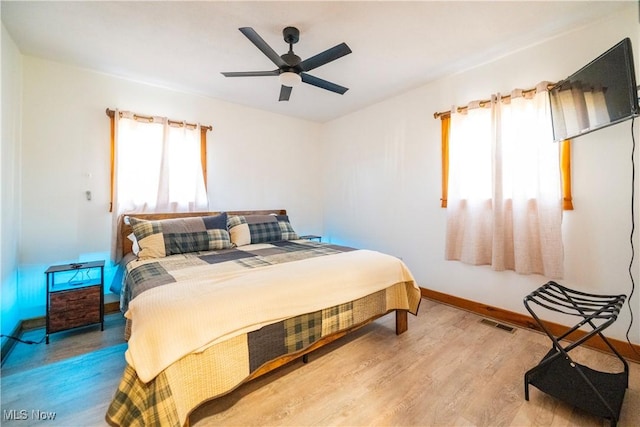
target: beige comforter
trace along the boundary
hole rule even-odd
[[[126,358],[129,365],[133,367],[142,381],[148,382],[173,363],[190,353],[203,350],[214,344],[284,319],[354,300],[401,282],[410,282],[417,286],[409,270],[400,259],[374,251],[359,250],[241,271],[230,271],[212,279],[195,276],[192,269],[185,269],[185,277],[177,277],[178,282],[145,291],[130,302],[126,317],[133,322]],[[230,301],[224,305],[218,301]]]

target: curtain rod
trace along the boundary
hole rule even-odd
[[[180,125],[185,124],[183,125],[195,127],[198,125],[197,124],[191,123],[185,123],[183,121],[172,120],[168,120],[170,125]],[[134,114],[134,119],[141,119],[150,121],[154,120],[152,116],[149,116]],[[114,118],[115,111],[108,108],[106,110],[106,115],[111,118]],[[210,125],[206,126],[202,125],[201,124],[201,129],[210,131],[214,128]]]
[[[446,110],[448,111],[436,112],[434,114],[434,119],[437,119],[441,117],[451,116],[451,110]],[[491,100],[480,100],[478,106],[483,107],[491,102]],[[468,109],[467,105],[461,107],[457,107],[456,110],[459,114],[460,113]],[[523,94],[525,94],[536,91],[538,88],[527,89],[522,91]],[[511,98],[511,95],[504,95],[499,100],[503,101]],[[555,86],[557,83],[551,83],[547,84],[547,90],[548,90]]]

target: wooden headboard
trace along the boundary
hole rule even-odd
[[[162,213],[133,213],[129,215],[122,215],[120,219],[120,239],[122,243],[123,256],[131,252],[132,252],[132,243],[127,237],[132,231],[131,225],[124,222],[125,216],[133,216],[137,218],[148,220],[154,220],[189,217],[218,215],[223,212],[196,212]],[[274,210],[258,210],[236,211],[225,211],[230,215],[267,215],[271,214],[286,215],[286,210],[282,209],[278,209]]]

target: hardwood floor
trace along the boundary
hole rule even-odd
[[[81,426],[105,426],[104,415],[125,367],[124,354],[126,347],[123,337],[124,319],[121,314],[105,315],[105,329],[102,333],[98,325],[50,335],[50,344],[29,345],[20,343],[15,346],[1,367],[0,390],[2,414],[0,420],[0,425],[31,426],[41,425],[70,427]],[[36,329],[23,334],[22,339],[38,341],[44,336],[44,329]]]
[[[308,365],[297,361],[240,387],[228,395],[202,405],[191,416],[192,426],[229,425],[339,425],[494,426],[498,425],[605,426],[607,421],[566,405],[530,386],[530,402],[524,400],[523,376],[549,349],[547,336],[529,330],[517,329],[512,333],[481,323],[481,316],[423,299],[418,317],[409,316],[409,329],[404,335],[395,336],[395,317],[389,315],[310,355]],[[28,346],[19,343],[2,366],[2,425],[42,425],[43,421],[34,418],[39,414],[56,413],[55,419],[45,423],[51,426],[105,426],[104,414],[124,368],[123,320],[119,314],[106,317],[105,333],[98,328],[53,335],[49,345]],[[640,426],[640,365],[630,362],[630,386],[626,393],[619,426]],[[601,370],[620,371],[620,363],[611,356],[594,350],[579,348],[570,353],[580,362]],[[26,420],[7,419],[19,417],[23,409],[28,416]],[[38,340],[38,330],[30,333]]]
[[[1,372],[2,377],[32,369],[76,356],[87,354],[100,349],[124,343],[124,316],[120,313],[105,315],[104,331],[101,332],[99,326],[90,326],[57,333],[50,335],[50,344],[46,345],[43,340],[40,345],[29,345],[18,342],[9,355],[2,365]],[[44,339],[45,331],[43,327],[25,332],[20,338],[37,342]]]

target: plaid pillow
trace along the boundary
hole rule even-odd
[[[139,259],[159,258],[174,254],[203,251],[224,249],[232,247],[230,237],[226,227],[227,221],[227,213],[214,216],[179,218],[151,221],[130,217],[130,223],[140,248],[138,255]]]
[[[289,219],[287,215],[278,215],[276,216],[282,235],[282,240],[295,240],[299,239],[299,237],[290,224]]]
[[[266,243],[275,241],[299,239],[289,222],[287,215],[248,215],[246,216],[230,216],[227,222],[232,244],[238,246],[257,243]]]

